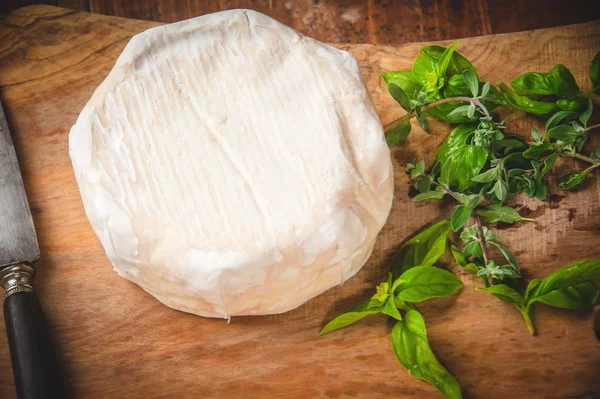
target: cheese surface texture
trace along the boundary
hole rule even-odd
[[[69,135],[69,150],[87,216],[116,271],[174,309],[210,317],[269,314],[285,312],[353,276],[366,261],[389,212],[394,191],[390,155],[379,120],[354,58],[348,53],[310,39],[264,15],[250,10],[231,10],[151,29],[133,37],[79,116]]]

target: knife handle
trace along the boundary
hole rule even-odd
[[[13,270],[2,270],[2,284],[6,289],[6,296],[4,302],[4,314],[18,399],[61,399],[65,397],[57,361],[52,347],[41,306],[34,292],[30,282],[34,270],[30,266],[21,264],[9,267]]]

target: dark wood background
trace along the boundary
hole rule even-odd
[[[204,14],[232,8],[251,8],[271,16],[303,33],[322,41],[333,43],[401,44],[411,42],[442,40],[560,26],[600,19],[599,0],[400,0],[243,0],[0,0],[0,14],[28,5],[41,3],[90,12],[120,17],[161,22],[173,22]]]

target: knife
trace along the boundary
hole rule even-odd
[[[31,281],[34,275],[33,263],[39,259],[40,253],[37,238],[18,163],[3,109],[0,102],[0,284],[5,288],[4,315],[18,399],[64,398],[58,365],[49,338],[40,304],[33,290]]]

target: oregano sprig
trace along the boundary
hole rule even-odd
[[[387,143],[391,146],[400,145],[412,131],[411,119],[415,118],[423,130],[429,132],[429,116],[453,124],[454,128],[439,148],[432,164],[427,166],[422,159],[405,165],[404,170],[417,193],[413,201],[448,200],[454,204],[451,218],[432,225],[406,242],[392,259],[388,279],[377,286],[372,297],[348,309],[321,329],[323,334],[345,327],[369,315],[383,313],[397,320],[391,333],[393,350],[399,361],[411,375],[431,383],[447,398],[463,398],[458,382],[436,358],[428,342],[424,319],[415,304],[430,298],[452,295],[462,284],[458,278],[435,265],[448,248],[458,265],[481,280],[483,286],[476,289],[489,293],[519,310],[531,335],[536,334],[532,316],[536,304],[572,309],[594,305],[600,294],[600,260],[590,259],[574,262],[559,269],[543,280],[532,279],[524,290],[517,259],[491,228],[496,223],[534,222],[506,204],[518,192],[544,201],[547,194],[546,176],[561,158],[574,158],[586,164],[584,168],[561,177],[557,187],[567,191],[583,183],[587,175],[600,167],[600,147],[585,152],[590,133],[600,125],[588,125],[594,111],[590,95],[600,94],[600,51],[592,60],[589,70],[592,89],[583,93],[569,69],[559,63],[548,73],[528,72],[510,82],[510,86],[481,81],[474,66],[456,50],[456,42],[449,47],[423,46],[411,70],[381,73],[391,95],[407,113],[385,127]],[[495,118],[495,109],[513,108],[546,120],[543,132],[534,128],[528,138],[505,134],[506,123]],[[462,244],[448,239],[450,231],[456,232]]]

